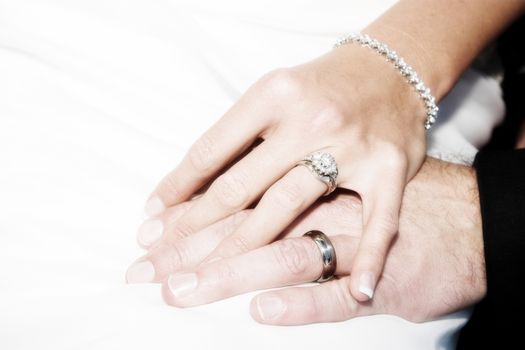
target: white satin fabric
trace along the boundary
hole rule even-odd
[[[144,200],[160,178],[178,162],[189,145],[241,95],[259,76],[273,68],[297,64],[324,53],[341,34],[360,29],[387,8],[394,1],[293,1],[135,0],[0,0],[0,289],[0,349],[225,349],[324,349],[451,349],[456,330],[465,323],[469,312],[463,311],[433,322],[413,324],[392,316],[380,315],[331,324],[318,324],[299,327],[271,327],[258,324],[248,317],[249,294],[202,307],[183,310],[167,307],[161,300],[158,285],[124,285],[124,273],[129,263],[142,253],[135,243],[135,232],[141,220]],[[479,145],[486,141],[503,112],[498,83],[470,71],[442,105],[442,118],[430,137],[430,152],[455,161],[469,161]]]

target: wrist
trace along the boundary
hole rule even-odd
[[[390,26],[387,24],[374,22],[363,30],[363,32],[385,43],[398,52],[414,69],[425,83],[435,97],[437,102],[441,100],[452,88],[457,78],[457,74],[450,72],[444,67],[439,67],[440,62],[436,62],[428,51],[420,42],[420,40],[395,26]]]
[[[389,106],[389,119],[393,120],[397,118],[402,121],[398,124],[403,128],[408,128],[424,137],[424,126],[427,119],[426,103],[407,79],[392,62],[388,61],[385,56],[368,47],[364,47],[359,43],[348,42],[337,47],[331,51],[330,55],[337,59],[333,65],[342,69],[342,76],[349,82],[357,86],[356,92],[361,99],[369,98],[370,100],[381,101],[381,106]]]
[[[338,48],[345,45],[355,45],[365,47],[386,59],[400,75],[404,77],[405,82],[412,86],[415,93],[417,94],[424,105],[426,118],[424,126],[426,130],[430,129],[435,122],[437,117],[438,108],[434,101],[436,101],[430,90],[410,64],[406,62],[404,58],[386,44],[371,37],[367,34],[359,33],[353,33],[342,38],[335,44],[334,48]]]
[[[435,227],[440,240],[446,241],[454,259],[450,268],[451,280],[462,299],[455,301],[459,308],[468,306],[477,303],[485,296],[487,288],[483,239],[477,180],[474,169],[470,167],[453,164],[428,157],[417,175],[407,186],[405,193],[406,200],[403,200],[402,218],[405,207],[412,223],[424,228],[427,224]]]

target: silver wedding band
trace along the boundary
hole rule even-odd
[[[328,195],[334,191],[337,187],[337,183],[338,169],[337,164],[334,157],[328,153],[318,152],[314,152],[307,155],[302,160],[297,163],[298,166],[305,166],[316,178],[322,182],[327,185],[327,190],[324,194],[324,196]]]
[[[323,232],[317,230],[313,230],[308,232],[303,235],[312,239],[316,244],[320,251],[322,259],[323,267],[322,272],[319,278],[314,281],[316,282],[324,282],[330,280],[334,275],[336,270],[336,266],[337,262],[335,250],[330,240]]]

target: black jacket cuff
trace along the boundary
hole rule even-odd
[[[520,150],[481,152],[477,155],[474,164],[477,173],[482,221],[487,283],[487,295],[476,307],[469,322],[461,332],[457,349],[469,349],[485,345],[492,340],[501,345],[516,339],[523,341],[520,329],[525,313],[525,149]]]

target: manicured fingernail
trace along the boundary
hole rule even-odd
[[[270,321],[276,319],[284,313],[286,309],[286,306],[281,299],[275,296],[269,295],[262,295],[257,298],[256,303],[257,309],[261,318],[265,321]]]
[[[147,260],[146,260],[136,262],[129,267],[126,273],[126,279],[127,283],[144,283],[153,282],[155,275],[155,270],[153,264]]]
[[[174,297],[178,298],[182,298],[187,296],[191,294],[196,288],[198,284],[198,280],[195,273],[183,273],[171,275],[168,279],[168,286],[170,290]]]
[[[141,245],[145,246],[149,246],[153,243],[157,241],[162,235],[164,227],[161,220],[151,219],[153,220],[147,220],[142,223],[138,230],[137,239]]]
[[[165,210],[165,206],[162,200],[157,196],[153,196],[146,202],[145,209],[145,214],[150,217],[159,215],[160,214]]]
[[[360,278],[359,291],[360,292],[366,295],[370,299],[372,299],[374,294],[375,284],[375,279],[374,275],[370,272],[366,272],[361,274]]]

